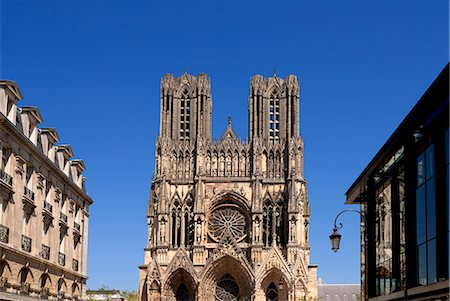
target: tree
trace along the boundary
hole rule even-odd
[[[131,291],[125,290],[122,293],[122,294],[125,299],[125,301],[136,301],[138,300],[138,296],[136,291],[134,290]]]

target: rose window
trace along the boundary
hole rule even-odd
[[[238,301],[239,299],[239,287],[233,278],[229,275],[225,275],[217,284],[215,295],[216,299],[216,301]]]
[[[246,218],[238,209],[228,207],[215,210],[211,215],[209,221],[208,229],[210,234],[214,240],[219,241],[227,232],[237,241],[244,239],[246,235]]]

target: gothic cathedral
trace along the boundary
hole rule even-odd
[[[194,76],[185,73],[179,78],[167,74],[162,78],[160,89],[160,130],[156,145],[156,164],[147,211],[148,223],[148,241],[145,251],[145,264],[140,266],[139,297],[141,301],[191,301],[195,300],[208,301],[288,301],[306,300],[317,297],[317,265],[310,265],[310,250],[308,234],[310,208],[303,168],[303,144],[299,129],[299,83],[296,76],[290,75],[283,80],[275,75],[269,79],[257,74],[251,79],[248,103],[249,121],[248,141],[241,141],[233,131],[230,118],[226,130],[218,141],[214,140],[211,133],[212,103],[209,78],[205,73]]]

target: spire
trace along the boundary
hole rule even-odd
[[[231,121],[231,117],[232,116],[228,115],[228,127],[231,127],[232,119]]]

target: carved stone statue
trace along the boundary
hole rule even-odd
[[[165,237],[166,229],[165,220],[161,220],[160,229],[160,242],[165,242]]]

